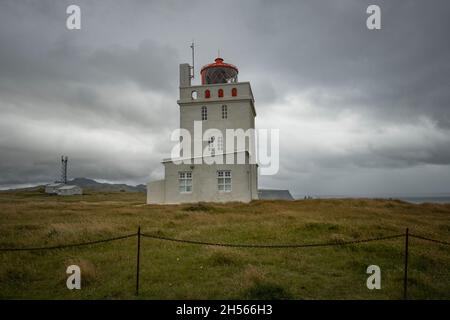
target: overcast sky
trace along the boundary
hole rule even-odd
[[[193,38],[197,45],[196,66],[213,62],[219,48],[224,61],[238,65],[240,81],[250,81],[256,101],[256,128],[280,128],[280,173],[260,178],[260,187],[290,189],[294,195],[357,195],[450,193],[450,4],[449,0],[435,1],[321,0],[299,1],[98,1],[0,1],[0,188],[49,182],[59,178],[59,155],[69,155],[69,176],[133,184],[143,183],[163,176],[162,158],[168,157],[172,148],[170,133],[179,125],[178,94],[178,65],[190,61],[190,42]],[[77,3],[81,8],[81,31],[66,30],[66,6]],[[371,31],[366,26],[368,4],[381,6],[381,30]]]

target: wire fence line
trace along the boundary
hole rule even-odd
[[[67,248],[84,246],[91,245],[108,242],[125,239],[127,238],[134,237],[138,235],[137,233],[127,235],[110,238],[80,243],[70,244],[59,245],[44,247],[36,247],[14,248],[0,248],[0,252],[11,251],[32,251],[45,250],[62,249]]]
[[[450,245],[450,242],[447,242],[439,240],[427,238],[422,236],[413,234],[409,234],[409,236],[419,239],[432,242],[439,244],[446,245]]]
[[[403,298],[407,300],[408,278],[408,257],[409,237],[411,237],[435,243],[441,245],[450,245],[450,242],[429,238],[414,234],[410,234],[407,227],[405,233],[379,237],[365,239],[345,241],[330,241],[318,243],[277,244],[240,244],[213,242],[209,242],[193,240],[189,240],[142,233],[139,226],[137,233],[130,234],[116,237],[80,243],[67,244],[44,247],[5,248],[0,248],[0,252],[28,251],[47,250],[71,248],[110,242],[135,237],[137,237],[136,273],[136,295],[139,294],[140,255],[141,237],[149,238],[162,241],[167,241],[185,244],[196,245],[244,248],[250,248],[259,249],[263,248],[274,249],[299,248],[318,247],[324,247],[341,246],[379,241],[389,240],[401,238],[405,238],[404,257]]]
[[[373,238],[359,240],[347,241],[331,241],[322,243],[300,244],[267,244],[269,245],[261,244],[239,244],[221,243],[207,242],[191,240],[186,240],[153,235],[141,234],[141,236],[154,239],[175,242],[190,244],[212,246],[230,247],[241,248],[271,248],[275,249],[290,248],[320,247],[333,246],[340,246],[353,244],[370,242],[375,241],[385,240],[397,238],[404,237],[404,234],[400,234],[389,236]]]
[[[271,248],[275,249],[292,248],[320,247],[335,246],[342,246],[354,244],[394,239],[398,238],[405,237],[405,233],[387,236],[356,240],[344,241],[330,241],[319,243],[308,243],[286,244],[235,244],[231,243],[209,242],[193,240],[189,240],[162,236],[140,233],[135,233],[127,235],[104,239],[79,243],[58,245],[45,247],[4,248],[0,248],[0,252],[15,251],[28,251],[47,250],[60,249],[83,246],[91,245],[108,242],[120,240],[133,237],[141,236],[158,240],[182,243],[188,244],[225,247],[246,248]],[[418,235],[412,234],[408,236],[444,245],[450,245],[450,242],[433,239]]]

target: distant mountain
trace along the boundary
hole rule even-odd
[[[146,186],[142,184],[134,186],[132,186],[125,184],[119,184],[101,183],[96,181],[92,179],[84,178],[76,178],[67,182],[70,185],[77,185],[86,190],[90,190],[94,191],[103,192],[146,192]],[[19,188],[4,190],[0,190],[0,192],[30,191],[43,191],[45,186],[43,185],[38,185],[38,186]]]
[[[72,185],[77,185],[83,188],[97,191],[106,192],[146,192],[146,186],[142,184],[134,186],[132,186],[125,184],[119,184],[101,183],[96,181],[92,179],[84,178],[75,178],[75,179],[68,181],[67,184]]]

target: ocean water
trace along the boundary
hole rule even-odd
[[[450,195],[421,196],[417,196],[413,195],[410,196],[406,195],[390,195],[376,196],[370,195],[372,196],[350,195],[320,195],[316,196],[310,196],[314,199],[333,199],[331,198],[340,199],[351,198],[355,199],[359,198],[380,199],[396,199],[408,202],[417,204],[426,203],[450,203]],[[305,195],[298,195],[293,198],[300,200],[304,199]]]
[[[450,196],[441,196],[431,197],[433,196],[425,197],[417,197],[411,196],[413,197],[400,197],[397,199],[412,203],[418,203],[416,204],[425,203],[450,203]]]

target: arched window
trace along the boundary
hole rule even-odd
[[[233,97],[237,96],[237,88],[232,88],[232,92],[231,92]]]
[[[218,92],[218,97],[223,97],[224,94],[223,89],[219,89]]]
[[[202,106],[201,110],[201,114],[202,120],[207,120],[207,108],[206,106]]]
[[[206,89],[208,90],[205,90],[205,98],[210,98],[210,90]]]

